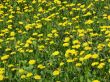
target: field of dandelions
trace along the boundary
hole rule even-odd
[[[110,0],[0,0],[0,82],[110,82]]]

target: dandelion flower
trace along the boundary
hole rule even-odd
[[[28,64],[29,63],[31,65],[35,64],[36,62],[36,60],[29,60]]]
[[[61,73],[57,70],[56,69],[53,73],[54,76],[56,76],[60,74]]]
[[[41,76],[40,75],[36,75],[35,74],[34,79],[39,80],[41,79]]]
[[[94,80],[91,82],[101,82],[98,80]]]

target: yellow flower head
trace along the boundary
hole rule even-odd
[[[19,71],[18,72],[22,74],[23,73],[26,71],[23,69],[19,69]]]
[[[21,75],[21,79],[27,78],[26,77],[26,75]]]
[[[94,80],[91,82],[101,82],[98,80]]]
[[[56,51],[51,54],[54,56],[59,55],[59,51]]]
[[[99,57],[99,55],[97,54],[93,54],[92,57],[93,58],[95,59]]]
[[[35,74],[34,79],[39,80],[41,79],[41,76],[40,75],[36,75]]]
[[[27,73],[26,77],[30,77],[34,74],[31,73]]]
[[[83,64],[80,63],[76,63],[76,67],[79,67]]]
[[[0,80],[1,82],[4,78],[4,76],[2,75],[0,75]]]
[[[31,65],[35,64],[36,62],[36,60],[29,60],[28,64],[29,63]]]
[[[5,60],[9,58],[9,55],[3,55],[1,58],[1,60]]]
[[[37,68],[42,69],[46,68],[45,67],[44,65],[40,64],[37,66]]]
[[[53,75],[56,76],[60,74],[61,73],[57,70],[55,70],[54,72],[53,70]]]
[[[105,65],[105,63],[100,63],[97,67],[97,68],[102,69]]]
[[[91,24],[95,21],[91,20],[87,20],[86,22],[85,20],[85,24]]]

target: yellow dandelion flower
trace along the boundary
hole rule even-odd
[[[79,67],[83,64],[80,63],[76,63],[76,67]]]
[[[51,54],[54,56],[59,55],[59,51],[56,51]]]
[[[4,74],[5,73],[5,69],[4,68],[0,68],[0,75]]]
[[[57,70],[55,70],[54,72],[53,70],[53,75],[56,76],[60,74],[61,73]]]
[[[61,4],[61,1],[59,0],[54,0],[55,3],[59,5]]]
[[[108,47],[110,47],[110,41],[108,44]]]
[[[68,64],[69,62],[73,62],[73,59],[67,59]]]
[[[69,46],[69,43],[63,43],[64,48],[65,47]]]
[[[93,54],[92,57],[93,58],[95,59],[99,57],[99,55],[97,54]]]
[[[27,73],[26,77],[30,77],[34,74],[31,73]]]
[[[42,69],[46,68],[45,67],[44,65],[40,64],[37,66],[37,68]]]
[[[10,68],[15,66],[13,64],[9,64],[8,67]]]
[[[53,33],[57,33],[57,30],[53,29],[55,30],[50,31]]]
[[[64,64],[64,62],[62,62],[61,61],[60,66],[63,66]]]
[[[95,0],[96,2],[100,0]]]
[[[34,79],[39,80],[41,79],[41,76],[40,75],[36,75],[35,74]]]
[[[0,9],[4,8],[3,4],[0,4]]]
[[[18,23],[21,25],[24,23],[20,21]]]
[[[85,55],[84,59],[88,59],[92,57],[92,55],[90,54],[86,54],[88,55]]]
[[[23,69],[19,69],[18,72],[20,73],[24,73],[26,71]]]
[[[70,37],[66,37],[64,40],[64,42],[69,42],[70,41]]]
[[[1,57],[1,60],[5,60],[9,58],[9,55],[5,55]]]
[[[108,15],[108,20],[110,20],[110,15]]]
[[[93,66],[95,66],[99,64],[99,62],[94,62],[90,65]]]
[[[91,24],[95,21],[91,20],[87,20],[86,22],[85,20],[85,24]]]
[[[108,59],[109,64],[110,63],[110,59]]]
[[[94,80],[91,82],[101,82],[98,80]]]
[[[97,68],[102,69],[105,65],[105,63],[100,63],[97,67]]]
[[[21,79],[27,78],[26,77],[26,75],[21,75]]]
[[[4,78],[4,76],[2,75],[0,75],[0,80],[1,82]]]
[[[10,35],[11,36],[15,36],[15,32],[11,32]]]
[[[36,62],[36,60],[29,60],[28,64],[29,63],[31,65],[35,64]]]

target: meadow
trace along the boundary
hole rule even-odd
[[[0,82],[110,82],[110,0],[0,0]]]

